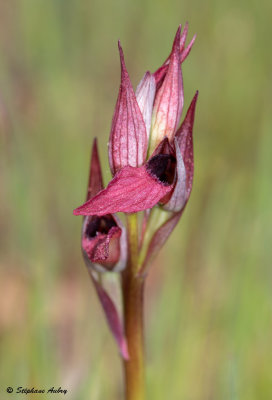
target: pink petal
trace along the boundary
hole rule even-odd
[[[129,360],[128,348],[127,343],[122,324],[115,305],[107,293],[99,282],[95,279],[93,272],[89,269],[89,273],[93,282],[95,286],[96,291],[102,306],[110,329],[117,343],[120,352],[122,356],[125,360]]]
[[[89,179],[87,195],[87,200],[94,196],[100,191],[103,189],[103,182],[101,168],[98,151],[97,144],[97,139],[95,138],[93,142],[92,152],[90,166]]]
[[[184,206],[186,202],[187,197],[186,196],[187,192],[186,191],[186,172],[185,167],[179,147],[176,138],[175,141],[176,161],[177,161],[176,168],[176,180],[173,192],[171,195],[170,200],[162,207],[166,210],[176,212],[180,211]]]
[[[156,89],[155,78],[148,70],[137,87],[136,92],[136,98],[140,109],[142,113],[146,128],[147,137],[149,138],[150,133],[151,121],[152,112]]]
[[[183,87],[180,63],[180,54],[179,50],[180,36],[180,26],[175,37],[169,64],[167,72],[162,84],[156,95],[153,110],[150,145],[152,151],[162,140],[166,135],[171,142],[179,122],[181,116],[183,104]]]
[[[118,43],[120,55],[121,67],[121,83],[118,97],[112,122],[109,145],[109,160],[112,173],[114,174],[122,167],[129,165],[134,167],[141,166],[145,160],[147,152],[147,134],[144,120],[136,99],[125,64],[123,52],[120,43]]]
[[[140,211],[151,208],[159,202],[162,197],[172,190],[173,186],[162,183],[157,177],[150,174],[145,166],[135,168],[128,166],[121,169],[115,176],[108,186],[94,197],[81,206],[74,210],[74,215],[102,215],[120,212],[131,213]]]
[[[187,186],[187,199],[191,192],[193,179],[194,169],[193,143],[193,130],[195,111],[196,103],[198,96],[198,91],[197,91],[190,105],[184,120],[177,132],[175,136],[177,140],[184,163],[186,171],[187,179],[186,188]]]

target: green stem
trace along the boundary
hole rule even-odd
[[[144,392],[145,381],[144,376],[144,349],[143,326],[143,300],[144,280],[137,276],[138,268],[138,225],[137,214],[132,214],[128,216],[128,228],[129,260],[128,265],[123,274],[123,293],[124,313],[125,331],[128,344],[129,355],[130,357],[128,361],[124,361],[124,367],[126,391],[126,400],[144,400],[145,397]]]

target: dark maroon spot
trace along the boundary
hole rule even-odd
[[[172,155],[164,154],[160,154],[153,157],[148,161],[147,165],[147,169],[151,174],[155,176],[163,183],[165,183],[171,185],[173,182],[175,178],[176,164],[176,158]]]
[[[114,219],[111,215],[104,215],[106,216],[98,217],[100,216],[95,216],[91,217],[86,229],[85,234],[87,237],[91,238],[95,237],[98,233],[105,234],[109,232],[112,227],[116,227],[117,225]]]

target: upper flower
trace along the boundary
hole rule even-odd
[[[111,170],[114,176],[112,180],[105,189],[101,190],[93,197],[73,212],[77,215],[91,215],[102,216],[118,212],[132,213],[151,208],[159,203],[167,210],[177,212],[183,209],[191,193],[193,174],[193,145],[192,136],[197,93],[193,99],[182,124],[178,129],[184,101],[181,64],[188,55],[194,42],[195,36],[185,49],[185,45],[188,29],[187,23],[182,34],[180,25],[177,31],[170,55],[160,68],[152,74],[148,70],[134,93],[125,64],[123,52],[119,42],[119,48],[121,64],[121,84],[112,123],[109,145],[109,159]],[[111,226],[108,231],[109,235],[117,235],[117,231],[110,231],[115,227]]]

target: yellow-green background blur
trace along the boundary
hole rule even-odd
[[[109,333],[82,260],[80,246],[81,217],[72,216],[72,210],[83,202],[85,197],[91,144],[94,137],[98,137],[106,182],[110,179],[107,157],[107,142],[120,79],[117,39],[121,39],[134,88],[147,69],[154,71],[168,55],[178,23],[190,22],[189,38],[197,32],[197,39],[190,56],[183,65],[186,108],[198,88],[200,92],[194,132],[195,148],[195,177],[192,195],[182,220],[153,266],[146,290],[147,400],[272,400],[272,277],[271,268],[272,226],[271,185],[272,163],[271,61],[272,7],[270,0],[145,1],[53,0],[0,0],[0,118],[1,140],[0,179],[1,201],[0,216],[1,254],[0,277],[0,307],[1,351],[0,399],[15,398],[4,391],[7,386],[46,388],[61,386],[69,391],[65,398],[70,400],[122,400],[122,373],[116,346]],[[62,399],[63,395],[35,395],[35,400]]]

